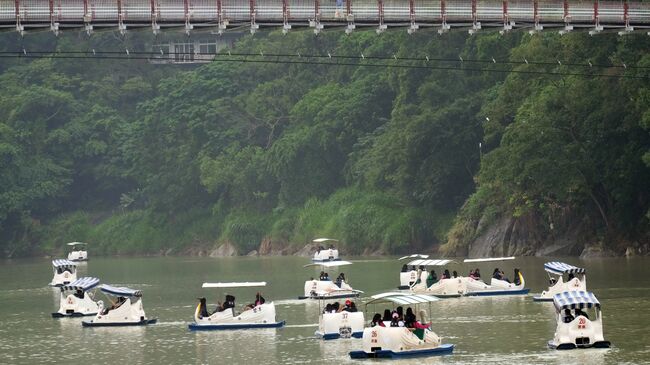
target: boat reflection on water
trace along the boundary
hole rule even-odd
[[[242,364],[249,363],[251,359],[260,359],[260,354],[264,354],[264,358],[271,359],[276,358],[277,344],[280,340],[279,331],[283,331],[273,328],[262,328],[260,329],[251,329],[224,331],[198,331],[190,332],[187,336],[194,336],[195,350],[195,361],[198,363],[213,363],[215,359],[219,359],[219,363],[226,364]]]

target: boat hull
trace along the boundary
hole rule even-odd
[[[341,333],[326,333],[316,332],[316,336],[324,340],[332,340],[342,338],[340,334]],[[350,336],[351,337],[344,337],[347,338],[358,338],[356,339],[362,338],[363,334],[363,330],[359,332],[352,332]]]
[[[552,302],[553,300],[554,299],[550,298],[539,296],[534,296],[533,299],[533,301],[540,302]]]
[[[153,324],[157,323],[157,319],[146,319],[136,322],[106,322],[102,323],[94,322],[82,321],[82,327],[107,327],[130,326],[141,326]]]
[[[611,348],[611,341],[598,341],[592,344],[588,345],[577,345],[573,343],[565,343],[556,345],[553,341],[549,341],[547,346],[551,349],[560,350],[570,350],[580,348]]]
[[[353,298],[358,298],[360,295],[360,293],[347,293],[349,294],[332,295],[318,296],[320,295],[310,296],[299,296],[298,299],[301,300],[308,299],[327,300],[332,299]]]
[[[93,313],[79,313],[81,312],[67,313],[63,314],[58,312],[51,313],[51,314],[53,318],[75,317],[94,316],[98,313],[97,312]]]
[[[189,329],[193,331],[206,330],[228,330],[245,329],[268,328],[279,328],[285,326],[285,321],[279,321],[281,322],[265,323],[247,323],[225,324],[202,324],[192,323],[188,325]]]
[[[352,359],[381,358],[403,358],[418,357],[437,356],[450,354],[453,352],[454,344],[441,344],[440,346],[430,349],[423,349],[402,351],[380,350],[368,353],[363,351],[351,351],[349,354]]]
[[[530,289],[526,288],[527,289],[513,290],[506,290],[486,291],[468,292],[464,295],[469,296],[491,296],[514,295],[525,295],[529,293]]]

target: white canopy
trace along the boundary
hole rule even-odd
[[[446,265],[452,262],[453,262],[453,260],[447,259],[427,259],[421,260],[423,259],[419,260],[414,260],[408,263],[408,265],[419,266],[441,266]]]
[[[398,259],[399,260],[403,260],[409,258],[420,258],[425,259],[429,257],[429,255],[417,254],[411,254],[413,255],[405,256],[404,256]]]
[[[202,284],[202,288],[227,288],[248,287],[261,287],[266,286],[266,282],[230,282],[222,283],[218,282],[220,283],[204,283]]]
[[[513,260],[516,258],[513,256],[510,257],[506,257],[488,258],[466,259],[463,261],[464,263],[475,262],[480,262],[499,261],[509,260]]]
[[[334,267],[347,265],[351,265],[353,263],[352,262],[341,260],[337,261],[332,261],[318,262],[305,265],[303,266],[306,267],[313,266]]]
[[[402,305],[408,305],[428,303],[434,302],[440,300],[437,297],[428,295],[420,294],[411,294],[400,292],[388,292],[371,296],[374,298],[367,303],[368,304],[379,302],[391,302]]]
[[[319,243],[330,241],[337,242],[339,241],[335,239],[325,238],[316,238],[318,239],[314,239],[313,242],[318,243]]]
[[[69,246],[84,245],[86,245],[89,243],[81,242],[71,242],[66,244]]]

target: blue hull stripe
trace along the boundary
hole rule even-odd
[[[450,354],[453,352],[454,344],[443,344],[438,347],[433,349],[411,350],[410,351],[394,352],[390,350],[379,350],[375,352],[367,353],[363,351],[353,351],[349,353],[350,357],[354,359],[375,358],[405,358],[414,357],[433,356]]]
[[[339,333],[326,333],[328,334],[324,334],[320,337],[324,340],[332,340],[341,338]],[[362,330],[361,332],[353,332],[351,335],[352,338],[362,338],[363,334]]]
[[[76,312],[69,314],[62,314],[58,312],[55,312],[51,314],[53,318],[73,317],[93,316],[94,316],[98,313],[93,313],[84,314],[82,313]]]
[[[157,322],[157,319],[149,319],[144,321],[134,322],[111,323],[96,323],[92,322],[82,321],[82,326],[85,327],[105,327],[128,326],[141,326],[145,325],[154,324]]]
[[[249,324],[233,324],[211,325],[201,325],[194,323],[188,325],[189,329],[193,331],[200,330],[223,330],[244,329],[267,328],[277,328],[285,326],[285,321],[281,321],[279,322],[271,323]]]
[[[553,298],[545,298],[540,296],[537,296],[533,297],[533,300],[538,302],[553,301]]]

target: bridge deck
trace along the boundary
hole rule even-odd
[[[55,31],[65,28],[84,28],[89,31],[98,27],[116,27],[120,29],[150,27],[155,31],[167,27],[183,27],[188,31],[203,27],[213,27],[221,30],[240,25],[250,26],[253,31],[261,26],[282,27],[287,30],[293,27],[309,26],[318,31],[324,27],[340,26],[350,31],[358,27],[377,27],[380,31],[389,26],[406,27],[410,30],[427,27],[438,27],[443,31],[452,27],[467,27],[473,30],[489,27],[497,27],[506,30],[517,28],[529,28],[536,31],[551,27],[560,27],[567,31],[575,28],[589,28],[596,32],[609,28],[620,28],[630,31],[636,28],[650,28],[650,2],[538,0],[295,0],[0,0],[0,28],[13,28],[20,32],[32,28],[49,28]]]

